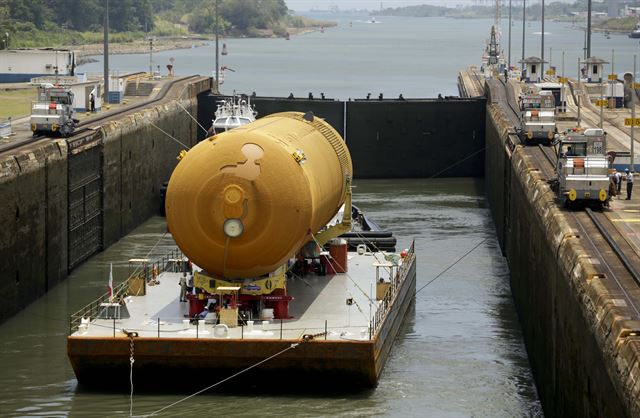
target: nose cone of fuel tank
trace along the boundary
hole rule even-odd
[[[166,211],[169,230],[185,255],[210,273],[229,278],[255,277],[276,270],[316,232],[325,225],[338,210],[344,199],[346,177],[352,174],[350,156],[337,132],[321,119],[304,120],[302,114],[290,112],[273,115],[202,141],[187,153],[171,176],[166,195]]]

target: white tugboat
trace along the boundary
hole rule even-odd
[[[250,98],[241,96],[234,94],[230,99],[220,101],[214,116],[211,127],[208,132],[208,136],[212,136],[247,124],[256,120],[257,113],[250,103]]]

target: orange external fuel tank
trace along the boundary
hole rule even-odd
[[[309,113],[286,112],[267,116],[252,123],[206,139],[190,150],[178,164],[170,179],[166,196],[166,214],[169,229],[179,247],[192,261],[212,274],[228,278],[256,277],[274,271],[298,250],[335,215],[344,201],[347,187],[346,180],[352,176],[352,165],[350,155],[342,138],[329,124]]]

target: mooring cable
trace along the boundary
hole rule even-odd
[[[181,101],[177,101],[177,103],[188,115],[204,132],[208,134],[208,132],[192,115],[180,102]]]
[[[303,339],[301,342],[293,343],[286,348],[254,364],[236,373],[209,386],[183,398],[149,414],[139,416],[143,418],[154,416],[161,412],[170,408],[189,399],[215,387],[244,373],[292,349],[296,347],[303,342],[307,342],[307,339]]]
[[[152,122],[149,122],[149,124],[159,130],[167,136],[176,142],[184,147],[188,150],[190,150],[191,147],[183,143],[165,131],[156,125]]]
[[[421,291],[440,277],[452,268],[470,254],[475,250],[490,238],[485,238],[468,251],[445,269],[428,282],[415,292],[414,296],[418,294]]]
[[[486,149],[486,146],[479,149],[465,157],[461,159],[446,167],[440,171],[430,176],[429,178],[434,178],[456,166],[472,157]]]

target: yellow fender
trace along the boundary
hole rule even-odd
[[[599,199],[601,202],[605,202],[607,199],[607,192],[603,189],[602,188],[599,192]]]

